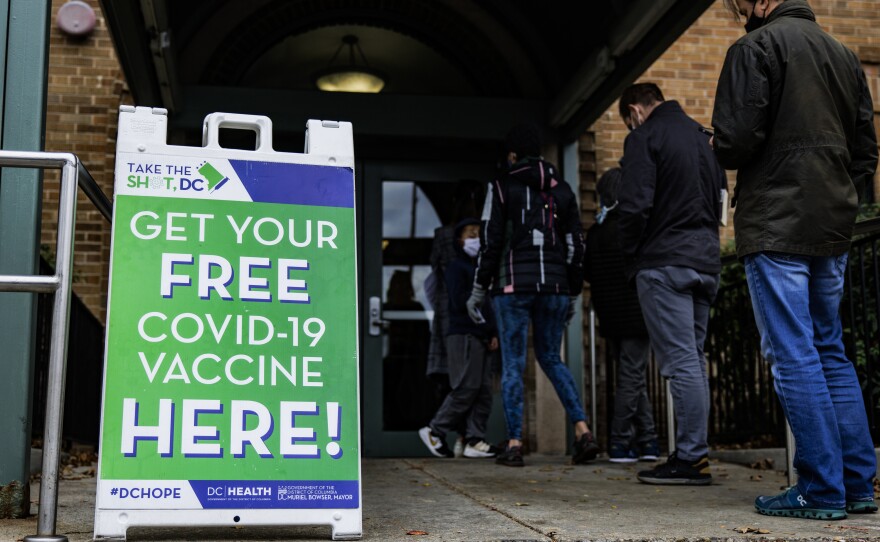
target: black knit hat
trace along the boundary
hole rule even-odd
[[[598,181],[596,188],[599,195],[602,206],[611,206],[617,200],[618,188],[622,175],[621,168],[615,167],[605,172]]]
[[[454,231],[454,238],[459,239],[464,228],[469,225],[480,225],[481,221],[476,218],[466,218],[456,223]]]

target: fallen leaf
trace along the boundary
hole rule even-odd
[[[611,505],[611,509],[615,509],[615,510],[619,507],[616,505]]]
[[[763,479],[763,477],[759,474],[754,474],[756,475],[751,475],[749,479],[751,481],[762,481]]]
[[[429,534],[428,532],[420,530],[411,530],[406,533],[407,535],[416,536],[425,536]]]
[[[515,506],[529,506],[529,504],[524,502],[517,502],[516,501]]]
[[[546,466],[539,469],[540,472],[551,472],[555,470],[553,466]]]
[[[536,484],[539,482],[536,480],[528,480],[527,483],[532,484]]]
[[[598,474],[603,472],[603,470],[601,469],[597,469],[593,470],[593,472],[594,473]]]
[[[625,477],[619,476],[617,477],[608,477],[607,480],[618,481],[624,481],[632,479],[629,477]]]
[[[760,528],[754,531],[758,534],[769,534],[772,532],[769,530]]]
[[[424,487],[430,487],[432,484],[428,482],[426,482],[422,484]]]

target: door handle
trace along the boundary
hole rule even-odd
[[[388,329],[389,321],[381,319],[381,299],[375,295],[369,298],[369,336],[380,336],[384,330]]]

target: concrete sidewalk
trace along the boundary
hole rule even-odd
[[[497,466],[491,460],[441,459],[367,459],[363,464],[364,541],[533,541],[624,540],[628,541],[681,540],[880,540],[880,514],[853,515],[847,520],[835,522],[764,517],[755,513],[751,504],[757,494],[776,494],[785,484],[785,476],[777,471],[759,470],[728,463],[713,463],[714,485],[707,487],[648,486],[637,482],[634,474],[647,464],[623,466],[600,460],[587,465],[571,466],[564,457],[529,455],[525,469]],[[223,528],[175,530],[129,529],[128,540],[278,540],[321,541],[330,539],[329,527],[247,528]],[[92,540],[95,479],[62,480],[58,513],[58,532],[67,535],[72,542]],[[36,532],[36,518],[21,520],[0,520],[0,541],[13,541]],[[746,527],[762,531],[757,534],[740,533]],[[410,531],[425,531],[426,535],[406,535]]]

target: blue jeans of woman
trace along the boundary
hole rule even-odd
[[[572,423],[587,420],[580,400],[577,387],[569,370],[560,357],[560,351],[565,319],[569,304],[568,295],[510,294],[496,296],[493,301],[498,327],[502,359],[502,395],[508,439],[522,440],[523,392],[523,374],[526,364],[529,321],[532,321],[534,350],[539,365],[551,382]]]
[[[745,257],[746,272],[756,320],[761,336],[761,351],[771,367],[776,391],[796,441],[795,467],[798,474],[798,489],[811,504],[831,508],[842,508],[846,501],[868,500],[873,497],[872,481],[876,471],[876,457],[870,434],[861,390],[853,364],[845,355],[839,309],[843,292],[847,255],[832,257],[814,257],[766,252]]]

